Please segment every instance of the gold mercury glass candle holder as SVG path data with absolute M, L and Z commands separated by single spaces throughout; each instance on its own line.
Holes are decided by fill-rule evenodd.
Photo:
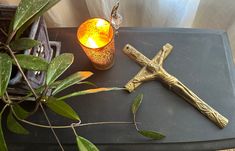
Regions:
M 101 70 L 106 70 L 112 67 L 114 63 L 115 44 L 114 43 L 114 32 L 113 28 L 110 23 L 106 20 L 99 18 L 94 18 L 86 21 L 80 25 L 77 32 L 77 36 L 79 43 L 81 46 L 83 50 L 92 63 L 95 68 Z

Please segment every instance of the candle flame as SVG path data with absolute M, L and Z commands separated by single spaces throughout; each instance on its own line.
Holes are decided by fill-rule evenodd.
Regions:
M 97 27 L 100 27 L 104 25 L 105 23 L 105 21 L 101 19 L 100 18 L 96 24 Z
M 98 48 L 98 46 L 95 41 L 91 38 L 89 36 L 88 41 L 88 45 L 92 48 Z
M 112 40 L 113 34 L 112 28 L 110 28 L 110 23 L 103 19 L 95 18 L 87 21 L 80 26 L 78 31 L 77 34 L 78 39 L 81 44 L 89 48 L 93 48 L 95 49 L 103 47 L 109 43 Z

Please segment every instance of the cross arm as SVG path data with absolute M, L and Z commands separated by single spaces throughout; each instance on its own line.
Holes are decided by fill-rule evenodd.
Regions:
M 123 48 L 123 52 L 129 56 L 131 58 L 142 66 L 148 66 L 149 69 L 150 67 L 152 71 L 156 70 L 157 66 L 161 66 L 163 62 L 168 56 L 171 52 L 173 48 L 174 47 L 170 44 L 168 43 L 163 46 L 152 60 L 149 59 L 137 50 L 132 46 L 129 44 L 128 44 Z
M 156 79 L 154 74 L 151 70 L 147 70 L 147 65 L 150 64 L 152 65 L 152 69 L 155 70 L 154 68 L 154 64 L 159 64 L 161 61 L 166 59 L 172 50 L 173 48 L 174 47 L 170 44 L 168 43 L 163 46 L 163 48 L 152 58 L 154 59 L 150 60 L 146 57 L 137 51 L 134 47 L 129 44 L 126 45 L 123 49 L 124 53 L 128 54 L 132 54 L 127 56 L 131 57 L 134 60 L 136 60 L 136 58 L 141 58 L 137 61 L 136 62 L 141 64 L 143 66 L 141 70 L 135 75 L 135 77 L 130 80 L 125 86 L 126 89 L 130 92 L 131 92 L 134 90 L 144 82 L 144 81 Z M 132 53 L 133 51 L 131 50 L 136 50 L 133 52 L 138 52 L 136 53 Z M 163 53 L 162 53 L 164 50 L 164 56 Z

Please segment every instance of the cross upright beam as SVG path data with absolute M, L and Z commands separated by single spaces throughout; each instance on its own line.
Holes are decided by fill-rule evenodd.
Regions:
M 214 109 L 201 99 L 182 83 L 175 77 L 169 74 L 163 67 L 163 63 L 164 61 L 170 53 L 172 51 L 173 47 L 170 43 L 165 44 L 162 48 L 156 55 L 152 60 L 149 59 L 129 44 L 128 44 L 123 48 L 123 52 L 138 63 L 144 67 L 137 73 L 135 77 L 130 80 L 125 86 L 126 89 L 130 92 L 131 92 L 143 83 L 144 81 L 157 79 L 167 86 L 171 90 L 191 104 L 220 128 L 224 128 L 228 123 L 228 119 L 226 118 Z

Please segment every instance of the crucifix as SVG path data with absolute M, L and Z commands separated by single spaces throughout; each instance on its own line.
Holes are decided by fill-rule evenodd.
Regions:
M 173 47 L 171 44 L 167 43 L 162 48 L 156 55 L 152 60 L 149 59 L 129 44 L 128 44 L 123 48 L 123 52 L 142 66 L 143 66 L 141 70 L 125 85 L 125 87 L 130 93 L 134 90 L 139 86 L 145 81 L 152 80 L 159 80 L 171 90 L 183 98 L 197 109 L 208 118 L 218 126 L 218 127 L 223 128 L 228 124 L 228 119 L 226 118 L 214 109 L 201 99 L 175 77 L 169 74 L 163 67 L 163 63 L 164 61 L 170 53 L 172 51 Z

